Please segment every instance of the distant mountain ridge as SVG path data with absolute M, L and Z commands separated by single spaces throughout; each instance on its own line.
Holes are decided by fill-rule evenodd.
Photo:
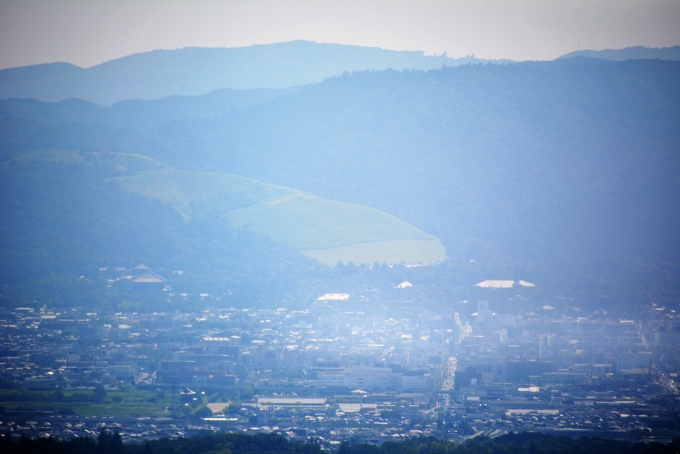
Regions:
M 80 99 L 72 98 L 58 102 L 47 102 L 34 99 L 25 99 L 13 98 L 0 101 L 0 118 L 20 118 L 46 124 L 75 123 L 103 124 L 132 129 L 136 131 L 151 131 L 166 123 L 178 120 L 208 119 L 223 114 L 231 109 L 244 108 L 301 90 L 303 86 L 283 89 L 259 89 L 245 90 L 221 89 L 197 96 L 170 96 L 155 100 L 127 100 L 118 102 L 109 106 L 103 106 Z
M 241 89 L 284 88 L 318 82 L 330 77 L 353 71 L 392 69 L 417 69 L 424 70 L 471 63 L 488 62 L 472 57 L 450 58 L 445 55 L 427 56 L 421 51 L 396 51 L 365 47 L 336 44 L 321 44 L 305 41 L 290 42 L 235 48 L 186 48 L 174 50 L 158 50 L 126 56 L 85 69 L 66 63 L 55 63 L 0 70 L 0 99 L 16 98 L 29 98 L 53 102 L 75 97 L 99 104 L 108 104 L 131 99 L 155 99 L 175 95 L 198 95 L 222 88 Z
M 622 61 L 632 59 L 652 59 L 671 60 L 676 61 L 680 60 L 680 46 L 676 46 L 660 48 L 653 48 L 641 46 L 635 46 L 622 49 L 608 49 L 599 51 L 589 50 L 574 51 L 557 58 L 562 59 L 577 57 L 582 57 L 599 58 L 616 61 Z

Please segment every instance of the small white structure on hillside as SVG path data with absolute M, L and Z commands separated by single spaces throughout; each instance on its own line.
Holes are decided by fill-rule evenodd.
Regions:
M 516 282 L 512 280 L 486 280 L 475 285 L 482 288 L 513 288 Z M 526 287 L 535 287 L 535 284 L 522 280 L 517 283 L 521 286 Z
M 339 294 L 329 293 L 321 296 L 317 298 L 317 301 L 345 301 L 349 299 L 351 295 L 347 294 Z
M 486 280 L 475 285 L 482 288 L 513 288 L 515 281 L 511 280 Z

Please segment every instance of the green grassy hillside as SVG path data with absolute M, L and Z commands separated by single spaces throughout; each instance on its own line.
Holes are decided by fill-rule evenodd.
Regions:
M 232 227 L 254 231 L 302 251 L 308 256 L 333 266 L 339 261 L 356 263 L 433 263 L 446 259 L 445 249 L 438 239 L 384 212 L 365 206 L 329 200 L 287 188 L 268 184 L 226 173 L 181 171 L 170 169 L 162 169 L 131 176 L 119 177 L 114 179 L 122 188 L 174 206 L 188 221 L 193 215 L 223 214 L 226 222 Z
M 223 213 L 261 203 L 265 203 L 295 194 L 294 190 L 287 188 L 268 184 L 231 174 L 220 172 L 203 172 L 181 171 L 170 169 L 164 169 L 138 175 L 115 178 L 116 182 L 126 190 L 138 193 L 152 199 L 157 199 L 164 203 L 171 203 L 188 221 L 193 214 L 200 216 L 211 213 Z
M 223 217 L 225 225 L 239 229 L 249 230 L 301 251 L 309 257 L 331 266 L 341 261 L 345 263 L 435 263 L 446 259 L 445 249 L 438 239 L 389 214 L 366 206 L 329 200 L 286 187 L 269 184 L 223 172 L 179 171 L 151 158 L 133 154 L 103 152 L 93 153 L 65 149 L 61 150 L 43 150 L 24 153 L 5 163 L 5 166 L 31 167 L 42 163 L 75 164 L 112 176 L 108 181 L 113 181 L 122 189 L 174 207 L 187 222 L 194 216 Z
M 433 237 L 394 217 L 378 210 L 359 205 L 339 202 L 299 193 L 273 202 L 259 204 L 246 208 L 229 212 L 226 216 L 230 223 L 236 227 L 252 229 L 302 250 L 334 248 L 353 244 L 402 239 L 414 239 L 427 240 Z

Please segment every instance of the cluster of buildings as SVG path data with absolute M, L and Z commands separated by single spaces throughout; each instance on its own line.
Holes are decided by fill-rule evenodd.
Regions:
M 486 302 L 478 302 L 472 334 L 463 339 L 457 349 L 456 369 L 453 373 L 451 400 L 453 404 L 448 412 L 452 420 L 467 420 L 473 427 L 510 425 L 515 430 L 530 430 L 569 436 L 598 436 L 635 439 L 646 438 L 671 439 L 680 429 L 678 415 L 676 382 L 680 356 L 677 351 L 679 328 L 671 311 L 664 313 L 665 308 L 650 307 L 643 315 L 645 320 L 610 319 L 603 310 L 581 317 L 579 308 L 571 307 L 558 316 L 553 306 L 543 305 L 540 314 L 531 313 L 527 316 L 494 313 Z
M 430 311 L 407 300 L 375 302 L 342 294 L 327 294 L 302 310 L 222 308 L 217 304 L 199 313 L 97 313 L 79 309 L 61 310 L 21 308 L 0 313 L 0 431 L 16 437 L 57 435 L 61 438 L 94 434 L 103 428 L 119 430 L 125 441 L 181 436 L 207 431 L 279 432 L 291 437 L 315 438 L 330 447 L 346 439 L 374 443 L 427 434 L 458 441 L 483 434 L 490 436 L 527 430 L 564 435 L 669 440 L 680 433 L 677 374 L 680 369 L 680 325 L 666 308 L 650 307 L 641 320 L 612 319 L 602 311 L 582 315 L 576 307 L 558 311 L 546 304 L 536 313 L 512 313 L 512 299 L 496 312 L 498 304 L 461 302 L 449 310 Z M 124 410 L 130 392 L 165 395 L 146 415 L 139 411 L 116 418 L 108 414 L 79 414 L 75 403 L 70 412 L 60 412 L 56 400 L 52 410 L 35 410 L 8 402 L 11 393 L 93 392 L 97 389 L 109 392 L 103 401 Z

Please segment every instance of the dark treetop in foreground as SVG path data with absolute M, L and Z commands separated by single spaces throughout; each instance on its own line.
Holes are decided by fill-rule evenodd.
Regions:
M 123 445 L 117 433 L 112 435 L 102 432 L 97 440 L 90 438 L 78 438 L 65 442 L 46 439 L 31 440 L 23 438 L 17 442 L 11 442 L 9 435 L 0 440 L 0 452 L 11 454 L 219 454 L 245 454 L 250 453 L 273 454 L 320 454 L 321 444 L 313 442 L 303 443 L 288 440 L 277 434 L 265 434 L 249 435 L 229 433 L 171 440 L 165 439 L 148 442 L 142 445 Z M 675 453 L 679 450 L 677 444 L 645 443 L 632 443 L 608 439 L 556 437 L 533 433 L 510 434 L 493 439 L 478 437 L 459 444 L 430 437 L 413 438 L 398 442 L 387 442 L 380 446 L 364 444 L 351 444 L 348 440 L 339 445 L 338 454 L 529 454 L 548 453 L 552 454 L 581 453 L 617 454 Z

